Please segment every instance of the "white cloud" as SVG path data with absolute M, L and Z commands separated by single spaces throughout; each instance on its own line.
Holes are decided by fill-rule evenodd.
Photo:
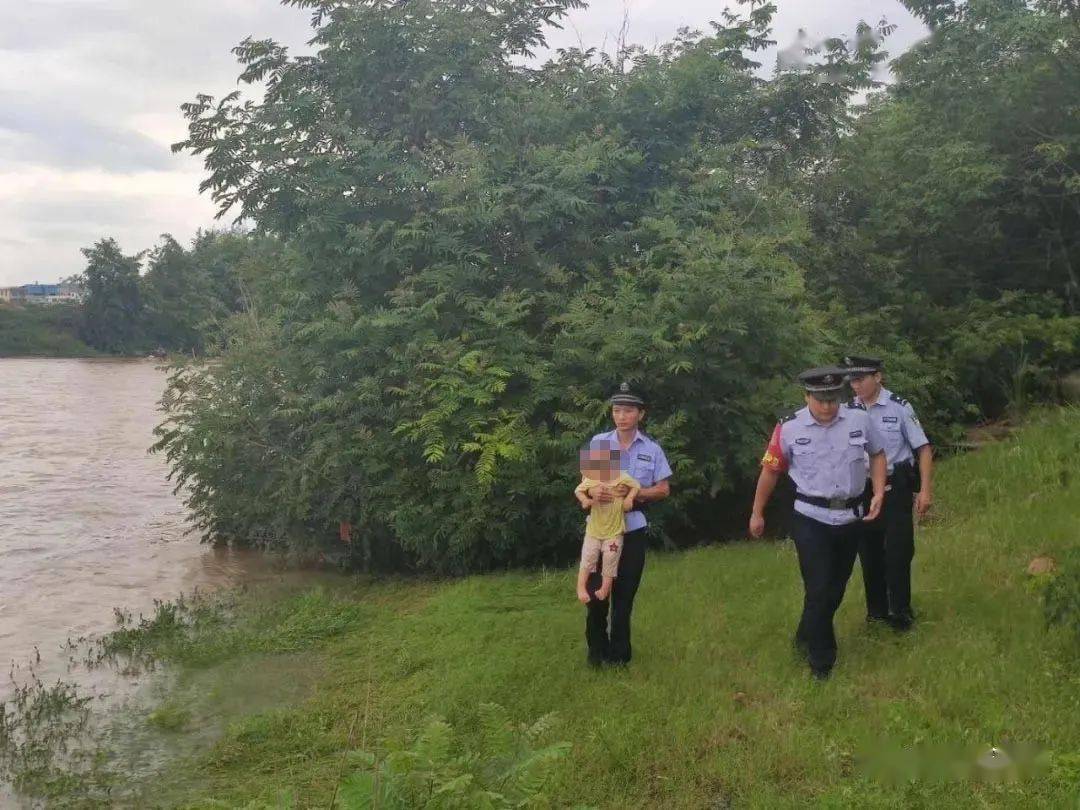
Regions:
M 203 174 L 197 158 L 169 153 L 169 145 L 187 134 L 178 106 L 203 91 L 219 95 L 234 88 L 238 68 L 230 49 L 246 36 L 271 37 L 302 50 L 310 34 L 308 13 L 263 0 L 0 0 L 0 209 L 0 285 L 54 279 L 79 271 L 84 263 L 79 249 L 106 235 L 116 237 L 130 253 L 149 247 L 166 231 L 185 241 L 201 226 L 213 225 L 214 206 L 196 191 Z M 840 33 L 851 35 L 859 18 L 875 24 L 883 15 L 902 26 L 889 45 L 896 54 L 924 33 L 896 0 L 818 0 L 780 0 L 774 35 L 782 48 L 793 42 L 800 27 L 813 38 Z M 724 3 L 705 0 L 628 0 L 630 40 L 649 46 L 666 40 L 682 25 L 706 30 L 710 19 L 719 17 Z M 565 29 L 549 36 L 552 47 L 614 44 L 622 23 L 625 0 L 595 0 L 588 9 L 574 13 Z

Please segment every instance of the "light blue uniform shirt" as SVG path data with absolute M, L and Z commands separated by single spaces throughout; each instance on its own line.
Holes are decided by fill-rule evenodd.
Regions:
M 659 444 L 638 430 L 628 449 L 624 451 L 627 462 L 625 469 L 643 488 L 652 486 L 670 477 L 673 473 L 663 451 Z M 647 521 L 641 510 L 634 510 L 626 514 L 626 532 L 633 531 L 647 527 Z M 617 430 L 598 434 L 593 437 L 593 441 L 610 441 L 615 448 L 619 446 Z
M 870 417 L 872 427 L 877 433 L 879 441 L 886 453 L 888 474 L 892 475 L 895 465 L 913 461 L 915 451 L 930 443 L 911 405 L 906 401 L 882 387 L 874 404 L 870 405 L 863 403 Z
M 848 499 L 863 494 L 867 480 L 866 458 L 883 450 L 873 429 L 866 410 L 846 403 L 839 408 L 836 418 L 828 424 L 819 423 L 806 406 L 779 424 L 779 446 L 787 471 L 799 492 L 812 497 Z M 853 508 L 833 509 L 796 500 L 794 506 L 795 511 L 819 522 L 834 526 L 845 525 L 859 519 Z

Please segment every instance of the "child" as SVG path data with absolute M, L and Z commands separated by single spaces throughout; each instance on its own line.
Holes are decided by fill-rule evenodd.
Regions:
M 611 448 L 610 442 L 594 442 L 580 453 L 582 480 L 574 492 L 583 509 L 589 510 L 577 584 L 578 599 L 584 604 L 591 600 L 585 584 L 589 573 L 596 569 L 598 558 L 602 555 L 602 586 L 594 593 L 599 602 L 607 599 L 617 572 L 625 529 L 625 513 L 633 510 L 634 498 L 641 487 L 638 482 L 621 469 L 619 448 Z M 588 490 L 598 488 L 613 488 L 623 483 L 630 489 L 624 499 L 617 498 L 607 503 L 600 503 L 589 497 Z

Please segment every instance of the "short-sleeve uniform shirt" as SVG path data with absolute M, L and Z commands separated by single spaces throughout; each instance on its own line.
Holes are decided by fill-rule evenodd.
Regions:
M 673 473 L 660 445 L 639 430 L 625 452 L 627 459 L 626 472 L 638 482 L 642 488 L 650 487 L 670 477 Z M 626 513 L 626 531 L 631 532 L 647 527 L 647 521 L 640 509 Z M 619 447 L 617 429 L 593 436 L 594 441 L 608 441 Z
M 807 406 L 777 423 L 762 461 L 763 466 L 775 471 L 788 473 L 799 492 L 812 497 L 849 499 L 863 494 L 867 479 L 866 457 L 882 451 L 880 441 L 872 429 L 867 411 L 860 405 L 841 405 L 833 422 L 824 425 L 815 420 Z M 820 522 L 832 525 L 844 525 L 859 519 L 852 508 L 833 509 L 796 500 L 795 511 Z
M 882 387 L 874 405 L 865 405 L 872 427 L 877 433 L 880 441 L 886 453 L 888 473 L 892 475 L 895 465 L 912 461 L 917 450 L 930 443 L 911 405 L 905 400 Z

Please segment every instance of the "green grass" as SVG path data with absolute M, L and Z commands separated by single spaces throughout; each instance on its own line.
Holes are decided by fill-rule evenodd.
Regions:
M 737 542 L 676 554 L 651 553 L 635 607 L 633 664 L 625 671 L 591 671 L 584 666 L 583 612 L 574 599 L 572 570 L 482 576 L 452 582 L 367 584 L 347 591 L 319 589 L 256 615 L 251 627 L 220 629 L 241 650 L 304 652 L 321 670 L 310 698 L 237 719 L 213 748 L 181 767 L 201 773 L 198 794 L 187 794 L 188 807 L 243 806 L 253 801 L 273 806 L 289 795 L 298 807 L 327 807 L 341 776 L 344 750 L 378 750 L 406 742 L 433 714 L 447 719 L 466 740 L 479 733 L 478 705 L 497 703 L 523 723 L 555 710 L 560 720 L 554 736 L 574 746 L 545 790 L 555 806 L 636 807 L 953 807 L 1080 807 L 1080 651 L 1074 629 L 1045 627 L 1040 589 L 1024 571 L 1030 558 L 1044 553 L 1059 559 L 1080 542 L 1080 410 L 1044 414 L 1011 440 L 947 462 L 940 471 L 935 517 L 918 535 L 914 577 L 918 628 L 906 637 L 865 627 L 861 581 L 856 572 L 838 618 L 840 659 L 830 682 L 815 683 L 792 655 L 790 640 L 801 602 L 801 588 L 791 543 Z M 1013 740 L 1043 747 L 1041 773 L 1012 782 L 929 779 L 875 780 L 859 766 L 861 753 L 889 746 L 968 751 Z M 203 641 L 218 659 L 224 647 L 207 636 Z
M 83 342 L 78 335 L 79 314 L 77 305 L 71 304 L 39 305 L 20 305 L 0 304 L 0 357 L 80 357 L 97 356 L 101 354 Z
M 154 727 L 163 731 L 176 732 L 183 731 L 192 720 L 192 711 L 186 707 L 172 703 L 167 703 L 160 706 L 149 715 L 148 722 Z

